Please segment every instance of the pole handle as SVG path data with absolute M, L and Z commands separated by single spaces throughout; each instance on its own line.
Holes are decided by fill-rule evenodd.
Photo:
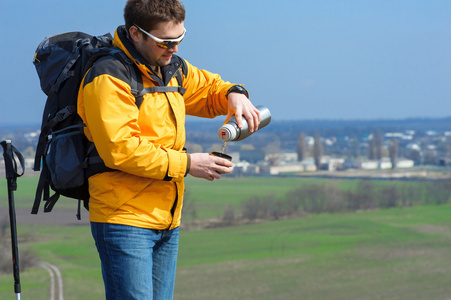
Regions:
M 5 163 L 6 179 L 21 177 L 24 173 L 25 169 L 25 163 L 24 158 L 20 152 L 12 145 L 11 140 L 5 140 L 0 143 L 3 148 L 4 153 L 3 154 Z M 20 161 L 21 171 L 22 172 L 18 173 L 18 167 L 17 163 L 16 158 Z

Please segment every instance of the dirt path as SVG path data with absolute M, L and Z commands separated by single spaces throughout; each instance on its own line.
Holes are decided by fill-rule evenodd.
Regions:
M 60 271 L 56 266 L 51 264 L 47 262 L 40 262 L 39 265 L 43 268 L 49 273 L 50 279 L 50 290 L 49 292 L 50 296 L 49 300 L 64 300 L 63 289 L 63 280 Z
M 27 208 L 16 208 L 16 221 L 18 225 L 23 224 L 38 224 L 59 225 L 82 226 L 89 226 L 89 215 L 87 211 L 83 210 L 82 213 L 81 220 L 77 220 L 76 215 L 76 210 L 56 210 L 49 213 L 45 213 L 41 211 L 36 215 L 31 215 L 31 209 Z M 5 218 L 9 218 L 9 212 L 7 207 L 0 207 L 0 219 Z

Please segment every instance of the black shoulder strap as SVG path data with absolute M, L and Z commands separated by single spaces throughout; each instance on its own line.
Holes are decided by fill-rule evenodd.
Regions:
M 144 88 L 138 93 L 138 97 L 141 97 L 142 99 L 143 95 L 144 95 L 148 93 L 161 92 L 178 92 L 183 95 L 185 93 L 186 89 L 180 86 L 153 86 L 151 87 Z
M 179 86 L 179 88 L 178 92 L 182 95 L 184 95 L 186 91 L 186 88 L 183 87 L 183 76 L 182 71 L 185 75 L 187 73 L 183 72 L 183 65 L 184 66 L 186 66 L 184 63 L 181 68 L 178 69 L 175 75 L 176 78 Z
M 135 103 L 138 108 L 139 109 L 142 104 L 143 96 L 148 93 L 163 92 L 178 92 L 182 95 L 187 91 L 183 86 L 183 74 L 187 74 L 188 68 L 186 62 L 181 58 L 179 58 L 181 66 L 177 70 L 174 76 L 177 79 L 178 85 L 177 87 L 171 86 L 156 86 L 144 88 L 141 75 L 141 71 L 135 63 L 131 61 L 123 51 L 117 48 L 109 52 L 114 56 L 124 63 L 124 64 L 128 69 L 131 76 L 131 92 L 135 97 Z
M 175 75 L 176 78 L 178 82 L 179 87 L 181 87 L 182 88 L 180 93 L 181 93 L 183 96 L 186 91 L 186 90 L 187 89 L 183 88 L 183 75 L 185 75 L 185 77 L 188 73 L 188 68 L 187 64 L 185 60 L 179 57 L 178 57 L 180 61 L 181 65 L 181 66 L 177 71 Z
M 49 199 L 49 184 L 50 186 L 49 179 L 49 172 L 48 168 L 46 164 L 43 164 L 43 167 L 41 171 L 35 196 L 35 200 L 32 209 L 31 214 L 36 214 L 38 213 L 41 200 L 45 200 Z M 44 194 L 44 197 L 42 198 L 42 194 Z M 59 199 L 59 195 L 58 193 L 58 197 Z
M 125 65 L 128 70 L 131 77 L 130 88 L 131 86 L 131 92 L 135 97 L 135 103 L 139 110 L 142 103 L 144 94 L 139 93 L 143 90 L 143 84 L 141 74 L 141 72 L 136 64 L 128 58 L 126 54 L 120 49 L 116 48 L 109 53 L 118 59 Z
M 187 89 L 183 87 L 183 74 L 187 74 L 188 68 L 186 62 L 181 58 L 179 58 L 181 66 L 177 70 L 174 76 L 177 80 L 179 86 L 156 86 L 144 88 L 143 87 L 141 72 L 135 63 L 131 63 L 133 67 L 134 71 L 130 71 L 132 78 L 131 90 L 133 95 L 135 96 L 135 103 L 139 110 L 143 100 L 143 96 L 148 93 L 163 92 L 178 92 L 183 96 Z M 138 83 L 138 87 L 135 89 L 133 84 Z M 125 58 L 129 61 L 128 57 Z
M 182 72 L 183 66 L 177 70 L 174 76 L 175 77 L 176 77 L 178 84 L 178 86 L 155 86 L 144 88 L 141 89 L 135 96 L 138 102 L 138 98 L 139 100 L 139 107 L 137 103 L 138 109 L 142 102 L 143 96 L 148 93 L 163 92 L 177 92 L 181 94 L 182 96 L 186 92 L 186 88 L 183 87 L 183 77 Z
M 131 68 L 129 65 L 129 68 L 131 76 L 131 85 L 130 83 L 131 89 L 131 93 L 134 95 L 135 99 L 135 104 L 139 110 L 143 100 L 143 95 L 145 94 L 141 94 L 141 93 L 143 89 L 143 84 L 140 70 L 136 64 L 132 63 Z

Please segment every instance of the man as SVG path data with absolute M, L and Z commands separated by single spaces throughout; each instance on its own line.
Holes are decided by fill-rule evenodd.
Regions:
M 86 125 L 85 134 L 95 145 L 106 166 L 116 171 L 95 174 L 89 178 L 90 192 L 90 218 L 92 230 L 101 261 L 107 299 L 172 299 L 174 287 L 178 245 L 178 228 L 180 223 L 184 189 L 184 178 L 187 174 L 209 180 L 220 179 L 222 174 L 231 172 L 232 163 L 227 160 L 204 153 L 187 154 L 184 149 L 185 137 L 185 114 L 210 118 L 220 115 L 235 116 L 240 125 L 246 117 L 251 130 L 257 130 L 261 115 L 247 97 L 247 92 L 243 87 L 223 81 L 220 76 L 197 68 L 175 55 L 186 32 L 184 25 L 185 9 L 178 0 L 128 0 L 124 12 L 125 26 L 117 27 L 114 38 L 114 45 L 122 50 L 140 71 L 144 87 L 178 87 L 180 83 L 174 75 L 182 70 L 184 92 L 173 88 L 145 94 L 139 109 L 132 92 L 130 71 L 124 64 L 111 56 L 98 61 L 86 75 L 80 88 L 78 103 L 78 112 Z

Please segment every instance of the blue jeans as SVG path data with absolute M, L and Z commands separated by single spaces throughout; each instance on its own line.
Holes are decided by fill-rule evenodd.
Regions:
M 179 239 L 179 229 L 157 231 L 124 225 L 91 222 L 91 229 L 100 258 L 107 300 L 114 299 L 126 300 L 131 299 L 167 300 L 173 298 Z

